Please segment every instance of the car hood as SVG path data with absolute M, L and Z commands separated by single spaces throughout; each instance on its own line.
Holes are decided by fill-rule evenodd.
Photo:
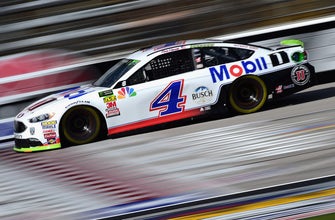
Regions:
M 77 98 L 85 96 L 93 92 L 98 92 L 107 89 L 103 87 L 98 87 L 91 85 L 83 85 L 85 86 L 80 86 L 62 91 L 58 93 L 50 95 L 45 98 L 39 100 L 35 102 L 28 106 L 25 110 L 32 112 L 33 111 L 37 111 L 43 108 L 49 108 L 51 104 L 52 105 L 53 105 L 57 102 L 65 102 L 65 100 L 76 100 Z

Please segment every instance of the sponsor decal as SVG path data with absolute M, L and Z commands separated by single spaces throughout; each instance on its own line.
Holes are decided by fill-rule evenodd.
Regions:
M 214 46 L 214 43 L 203 43 L 205 44 L 200 44 L 190 45 L 190 48 L 197 48 L 210 47 Z
M 241 61 L 239 63 L 231 64 L 226 65 L 226 64 L 221 65 L 218 67 L 210 67 L 209 69 L 212 79 L 213 83 L 215 83 L 227 80 L 233 77 L 237 78 L 238 77 L 245 74 L 255 73 L 256 71 L 260 71 L 268 69 L 266 62 L 263 56 L 259 58 L 257 58 L 253 61 L 249 60 Z
M 46 126 L 42 126 L 42 129 L 56 129 L 56 125 L 44 125 Z
M 115 101 L 113 102 L 106 103 L 106 105 L 108 109 L 111 108 L 115 108 L 116 106 L 116 102 Z
M 109 95 L 111 96 L 107 96 L 103 98 L 104 103 L 112 102 L 117 100 L 117 99 L 115 95 Z
M 51 139 L 56 139 L 56 132 L 49 132 L 51 133 L 46 133 L 44 134 L 44 138 L 48 140 Z
M 114 109 L 106 109 L 106 118 L 107 118 L 120 115 L 120 112 L 118 108 Z
M 55 120 L 51 120 L 53 121 L 49 121 L 41 122 L 42 128 L 43 129 L 55 129 L 56 127 L 57 121 Z
M 310 79 L 310 73 L 309 69 L 305 66 L 304 65 L 300 65 L 295 67 L 294 67 L 291 72 L 291 78 L 293 83 L 297 85 L 302 86 L 308 83 Z
M 106 108 L 105 112 L 106 110 L 106 118 L 112 117 L 115 116 L 120 115 L 120 111 L 115 101 L 110 102 L 106 103 L 107 110 Z
M 90 104 L 90 101 L 84 101 L 78 100 L 78 101 L 70 103 L 70 104 L 65 107 L 66 109 L 75 105 L 80 104 Z
M 129 87 L 125 87 L 121 88 L 118 92 L 118 97 L 116 98 L 121 99 L 125 99 L 127 97 L 133 97 L 137 95 L 134 89 Z
M 211 106 L 204 106 L 206 107 L 201 107 L 200 110 L 202 112 L 211 110 Z
M 295 85 L 294 84 L 290 84 L 288 85 L 278 85 L 275 89 L 276 94 L 280 94 L 281 93 L 285 90 L 290 89 L 295 87 Z
M 165 44 L 158 45 L 153 47 L 154 52 L 155 51 L 168 47 L 176 46 L 180 45 L 184 45 L 186 41 L 178 41 L 174 42 L 170 42 Z
M 48 139 L 47 142 L 49 144 L 55 144 L 56 142 L 56 138 L 50 138 L 52 139 Z
M 184 46 L 180 46 L 178 47 L 168 48 L 161 51 L 161 53 L 168 53 L 180 50 L 184 48 Z
M 51 120 L 53 121 L 49 121 L 41 122 L 41 124 L 42 126 L 53 125 L 57 124 L 57 121 L 55 120 Z
M 234 44 L 234 47 L 248 49 L 254 50 L 258 50 L 260 48 L 250 45 L 238 44 Z
M 279 85 L 275 88 L 276 94 L 279 94 L 283 92 L 283 86 L 281 85 Z
M 45 129 L 44 131 L 43 129 L 43 134 L 52 133 L 56 131 L 52 129 Z
M 283 88 L 284 90 L 293 88 L 296 86 L 294 84 L 290 84 L 288 85 L 284 85 Z
M 112 95 L 114 94 L 112 89 L 107 90 L 103 91 L 102 91 L 98 93 L 99 95 L 99 97 L 103 97 L 107 96 Z
M 192 98 L 196 103 L 201 104 L 209 103 L 212 99 L 213 95 L 213 91 L 208 89 L 208 88 L 204 86 L 199 86 L 192 95 Z
M 35 134 L 35 128 L 34 127 L 30 127 L 29 131 L 30 129 L 30 134 L 33 135 Z
M 87 87 L 82 89 L 81 87 L 77 88 L 76 88 L 72 90 L 70 90 L 60 94 L 60 95 L 64 95 L 64 98 L 72 99 L 85 95 L 94 91 L 95 90 L 91 87 Z

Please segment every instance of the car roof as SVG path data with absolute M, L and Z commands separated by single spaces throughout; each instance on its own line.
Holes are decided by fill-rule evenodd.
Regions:
M 185 40 L 170 42 L 158 45 L 142 48 L 138 50 L 131 54 L 128 58 L 133 59 L 137 59 L 142 60 L 151 55 L 157 53 L 174 48 L 186 47 L 190 45 L 200 44 L 204 44 L 204 46 L 207 44 L 223 43 L 227 43 L 221 40 L 217 40 L 203 39 L 201 40 Z M 233 45 L 233 43 L 230 44 Z

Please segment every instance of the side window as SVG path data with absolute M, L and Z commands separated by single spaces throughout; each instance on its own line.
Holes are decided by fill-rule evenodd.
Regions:
M 160 79 L 163 78 L 175 75 L 180 74 L 194 70 L 194 65 L 192 57 L 189 49 L 185 50 L 182 50 L 176 51 L 161 55 L 157 57 L 152 60 L 145 66 L 142 69 L 145 74 L 147 79 L 151 81 L 152 80 Z
M 144 69 L 145 68 L 142 68 L 137 71 L 131 76 L 127 79 L 127 85 L 133 85 L 141 83 L 145 83 L 143 82 L 148 81 L 148 78 Z
M 236 57 L 238 57 L 238 60 L 241 60 L 249 58 L 254 52 L 255 51 L 251 50 L 240 48 L 230 48 L 231 53 L 234 54 L 235 54 Z
M 205 47 L 200 49 L 195 49 L 193 50 L 193 54 L 197 68 L 208 67 L 223 64 L 237 61 L 245 59 L 249 57 L 253 54 L 252 50 L 243 49 L 239 48 L 223 47 Z

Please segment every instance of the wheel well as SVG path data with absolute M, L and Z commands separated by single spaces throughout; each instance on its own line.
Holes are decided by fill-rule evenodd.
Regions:
M 258 78 L 263 81 L 266 87 L 267 93 L 268 94 L 269 94 L 269 90 L 268 85 L 266 81 L 263 77 L 256 75 L 244 75 L 237 78 L 229 84 L 225 85 L 222 86 L 220 90 L 220 95 L 217 104 L 219 105 L 223 104 L 222 103 L 229 108 L 230 105 L 229 98 L 228 98 L 231 86 L 232 86 L 237 82 L 244 79 L 245 78 L 251 76 Z
M 108 133 L 107 132 L 108 129 L 107 128 L 106 119 L 105 121 L 104 116 L 96 107 L 88 105 L 76 105 L 66 110 L 63 114 L 60 120 L 60 121 L 59 125 L 61 125 L 65 115 L 68 111 L 74 108 L 77 108 L 83 106 L 88 107 L 92 109 L 96 112 L 98 113 L 100 121 L 101 121 L 101 133 L 99 137 L 99 139 L 101 139 L 106 138 Z M 59 126 L 59 133 L 61 142 L 62 142 L 62 138 L 64 140 L 62 128 L 63 127 Z M 68 143 L 64 142 L 66 143 L 62 143 L 62 145 L 68 146 Z
M 89 106 L 97 112 L 101 121 L 101 130 L 100 139 L 103 138 L 105 138 L 106 137 L 108 133 L 107 130 L 108 130 L 107 127 L 106 121 L 104 116 L 101 112 L 101 111 L 96 108 L 97 107 Z
M 228 103 L 227 95 L 229 91 L 229 85 L 224 85 L 220 88 L 220 92 L 219 97 L 217 103 L 217 104 L 222 105 L 222 103 L 225 105 L 229 104 Z
M 235 83 L 240 80 L 241 80 L 246 77 L 250 75 L 244 75 L 242 76 L 241 76 L 237 78 L 229 84 L 225 85 L 223 85 L 220 89 L 220 93 L 218 103 L 223 103 L 220 101 L 224 101 L 224 102 L 227 106 L 229 103 L 229 99 L 227 99 L 227 95 L 229 94 L 230 87 Z M 261 77 L 256 75 L 252 75 L 252 76 L 257 77 L 264 81 L 265 83 L 265 80 Z
M 264 82 L 266 87 L 267 87 L 267 92 L 268 90 L 268 88 L 265 78 L 257 75 L 253 75 L 249 74 L 250 75 L 244 75 L 235 79 L 236 80 L 232 81 L 233 82 L 229 84 L 224 86 L 226 90 L 224 91 L 229 92 L 230 87 L 235 83 L 240 80 L 244 80 L 242 79 L 252 76 L 256 78 L 258 78 Z

